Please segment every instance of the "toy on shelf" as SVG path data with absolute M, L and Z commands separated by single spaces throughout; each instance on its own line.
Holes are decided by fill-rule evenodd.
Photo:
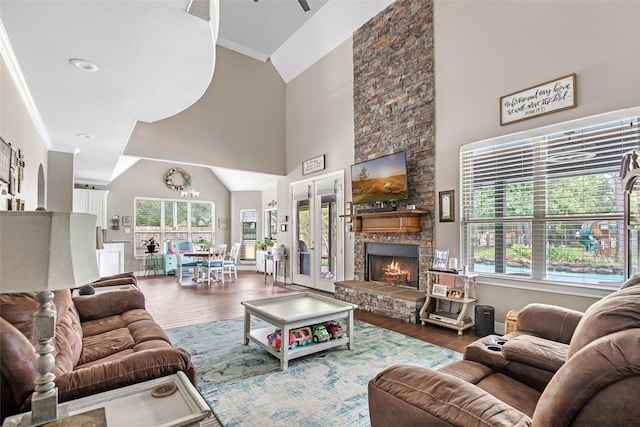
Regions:
M 312 329 L 308 326 L 303 327 L 291 330 L 290 332 L 294 340 L 298 345 L 303 346 L 309 344 L 313 342 L 313 338 L 311 330 Z
M 312 329 L 313 335 L 313 342 L 317 343 L 320 342 L 324 342 L 330 340 L 331 336 L 327 330 L 324 324 L 315 324 L 317 325 L 313 325 Z
M 267 338 L 269 345 L 275 349 L 281 352 L 282 336 L 282 332 L 278 327 L 274 332 L 268 335 Z M 298 346 L 298 342 L 295 338 L 291 330 L 289 333 L 289 348 L 294 349 Z
M 332 339 L 335 339 L 340 338 L 345 335 L 345 331 L 344 331 L 339 323 L 335 321 L 331 321 L 323 323 L 325 326 Z

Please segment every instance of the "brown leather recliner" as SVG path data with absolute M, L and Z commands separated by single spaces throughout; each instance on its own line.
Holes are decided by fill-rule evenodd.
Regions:
M 529 352 L 524 352 L 517 361 L 509 360 L 515 353 L 483 363 L 467 360 L 452 363 L 434 371 L 416 366 L 396 365 L 382 371 L 368 384 L 371 426 L 476 426 L 598 426 L 637 426 L 640 415 L 640 287 L 627 285 L 595 303 L 581 316 L 567 312 L 564 331 L 556 339 L 570 338 L 564 362 L 561 353 L 549 358 L 547 350 L 553 345 L 540 349 L 531 341 Z M 536 372 L 550 372 L 550 381 L 536 379 Z M 547 320 L 543 315 L 538 319 L 527 319 L 543 326 Z M 520 336 L 544 339 L 535 335 L 528 335 L 521 330 Z M 526 339 L 515 347 L 521 350 L 525 348 Z M 528 316 L 544 306 L 533 307 Z M 513 363 L 520 366 L 515 369 L 508 367 Z M 550 329 L 563 330 L 556 325 Z M 575 328 L 570 325 L 579 319 Z
M 145 309 L 144 295 L 138 290 L 122 290 L 72 298 L 70 290 L 54 291 L 54 303 L 56 312 L 56 330 L 54 342 L 56 384 L 59 394 L 59 403 L 183 371 L 195 385 L 196 373 L 189 354 L 183 350 L 172 346 L 168 336 Z M 30 410 L 31 398 L 37 373 L 33 367 L 35 343 L 33 339 L 33 314 L 38 308 L 34 293 L 0 294 L 0 414 L 3 421 L 7 416 Z M 114 284 L 130 283 L 131 278 L 113 277 L 104 280 Z

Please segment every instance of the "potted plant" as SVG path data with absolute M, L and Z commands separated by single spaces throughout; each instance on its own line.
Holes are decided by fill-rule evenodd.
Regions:
M 268 238 L 263 238 L 265 239 L 257 240 L 256 242 L 256 246 L 257 250 L 263 250 L 263 251 L 267 250 L 275 245 L 275 243 L 272 239 Z
M 155 253 L 155 249 L 157 245 L 155 239 L 153 235 L 152 237 L 144 242 L 145 247 L 146 246 L 149 253 Z

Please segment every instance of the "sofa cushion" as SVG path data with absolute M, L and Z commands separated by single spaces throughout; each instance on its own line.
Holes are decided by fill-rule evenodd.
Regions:
M 640 328 L 640 286 L 630 286 L 622 289 L 601 299 L 588 308 L 577 327 L 569 347 L 567 357 L 571 357 L 577 352 L 592 341 L 604 336 L 618 331 L 635 328 Z
M 463 360 L 447 364 L 436 371 L 454 376 L 466 382 L 473 384 L 520 411 L 528 416 L 532 416 L 537 402 L 540 396 L 540 392 L 531 388 L 524 384 L 505 375 L 494 372 L 491 368 L 480 363 L 467 360 Z
M 69 372 L 73 370 L 79 360 L 82 349 L 82 330 L 78 314 L 72 300 L 70 290 L 54 291 L 54 300 L 57 312 L 54 345 L 55 348 L 54 355 L 56 359 L 55 364 L 54 374 L 59 375 L 65 372 Z
M 534 336 L 522 335 L 507 340 L 502 348 L 502 353 L 505 359 L 522 363 L 526 365 L 552 372 L 556 372 L 564 363 L 566 359 L 569 345 L 559 342 L 557 342 Z
M 34 348 L 30 341 L 23 333 L 2 317 L 0 317 L 0 359 L 1 386 L 0 399 L 3 416 L 7 413 L 17 413 L 23 401 L 27 399 L 34 389 L 34 380 L 37 374 L 33 366 L 35 358 Z
M 73 301 L 80 316 L 80 320 L 84 322 L 92 320 L 105 318 L 113 315 L 120 314 L 133 309 L 145 309 L 145 303 L 144 295 L 141 291 L 131 289 L 114 292 L 109 292 L 93 295 L 75 297 Z
M 96 335 L 88 336 L 83 339 L 83 350 L 79 362 L 80 365 L 98 360 L 126 350 L 132 350 L 135 344 L 134 340 L 127 328 L 118 328 Z

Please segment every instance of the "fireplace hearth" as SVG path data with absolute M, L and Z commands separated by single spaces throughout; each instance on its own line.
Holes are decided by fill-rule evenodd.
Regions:
M 406 244 L 384 243 L 365 243 L 365 281 L 370 281 L 383 283 L 398 286 L 403 286 L 418 289 L 419 285 L 419 249 L 418 245 Z

